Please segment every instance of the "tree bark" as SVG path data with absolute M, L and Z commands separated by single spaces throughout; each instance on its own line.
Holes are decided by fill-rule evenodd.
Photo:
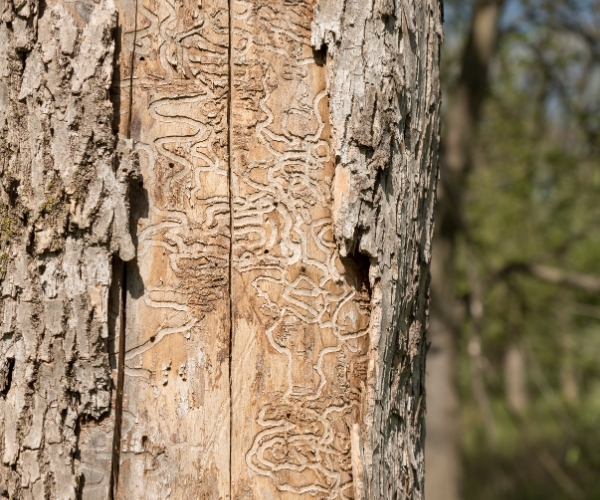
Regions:
M 135 253 L 128 225 L 128 179 L 136 168 L 126 141 L 119 142 L 111 127 L 113 108 L 109 96 L 113 63 L 116 11 L 109 1 L 74 3 L 59 1 L 0 3 L 0 129 L 1 133 L 0 190 L 2 273 L 2 310 L 0 423 L 1 437 L 0 494 L 12 498 L 106 498 L 110 480 L 113 415 L 111 411 L 112 384 L 108 346 L 109 328 L 108 296 L 113 256 L 129 261 Z
M 428 304 L 428 288 L 437 168 L 440 93 L 439 84 L 439 49 L 442 37 L 440 4 L 436 1 L 410 2 L 321 0 L 317 7 L 313 31 L 313 46 L 326 43 L 332 60 L 327 63 L 333 143 L 337 162 L 334 180 L 334 233 L 342 256 L 360 253 L 370 259 L 371 315 L 367 373 L 361 431 L 363 446 L 366 491 L 364 499 L 423 498 L 424 461 L 425 361 L 426 348 L 425 335 Z
M 178 3 L 144 0 L 12 3 L 4 0 L 0 28 L 0 85 L 2 252 L 2 326 L 0 370 L 0 495 L 17 498 L 153 499 L 174 498 L 423 498 L 424 392 L 428 283 L 439 136 L 439 77 L 440 12 L 437 0 L 414 2 L 216 0 Z

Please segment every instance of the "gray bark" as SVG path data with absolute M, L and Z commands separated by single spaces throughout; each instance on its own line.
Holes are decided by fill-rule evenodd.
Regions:
M 0 262 L 2 330 L 0 340 L 0 496 L 15 498 L 136 498 L 134 477 L 147 478 L 159 459 L 182 489 L 191 480 L 207 498 L 217 498 L 216 484 L 234 484 L 233 474 L 250 478 L 236 483 L 236 497 L 261 498 L 253 480 L 286 499 L 295 490 L 303 498 L 313 498 L 308 484 L 324 498 L 423 499 L 426 327 L 439 134 L 439 46 L 442 40 L 440 6 L 437 0 L 341 1 L 295 2 L 290 24 L 293 37 L 285 40 L 277 20 L 288 8 L 256 2 L 234 2 L 236 23 L 227 36 L 242 40 L 230 49 L 229 67 L 222 71 L 234 88 L 230 113 L 207 123 L 227 124 L 233 160 L 229 161 L 229 211 L 247 201 L 243 189 L 255 189 L 258 180 L 248 178 L 244 157 L 260 122 L 263 142 L 267 125 L 260 113 L 270 105 L 267 97 L 279 86 L 283 93 L 279 142 L 295 147 L 282 128 L 297 115 L 328 114 L 302 94 L 319 90 L 299 85 L 298 103 L 287 111 L 284 89 L 308 67 L 316 75 L 315 65 L 325 64 L 331 136 L 324 139 L 335 154 L 335 176 L 317 181 L 330 189 L 322 221 L 331 215 L 338 255 L 368 269 L 371 301 L 366 352 L 356 363 L 356 381 L 365 370 L 363 386 L 351 388 L 360 417 L 354 424 L 336 423 L 336 442 L 327 443 L 336 464 L 314 464 L 314 470 L 341 470 L 351 481 L 335 491 L 318 475 L 307 478 L 267 469 L 274 457 L 252 453 L 243 437 L 219 453 L 230 458 L 230 470 L 198 468 L 199 478 L 181 474 L 186 442 L 164 432 L 163 422 L 144 422 L 156 435 L 133 429 L 144 403 L 132 389 L 124 403 L 119 389 L 136 386 L 120 351 L 119 377 L 112 342 L 121 316 L 119 273 L 136 252 L 129 229 L 129 181 L 139 173 L 133 149 L 147 152 L 167 136 L 176 145 L 156 152 L 180 160 L 192 136 L 159 131 L 156 120 L 136 120 L 155 97 L 150 81 L 171 99 L 196 94 L 205 83 L 192 37 L 178 37 L 156 24 L 161 15 L 178 19 L 180 29 L 209 27 L 223 39 L 228 33 L 224 3 L 208 2 L 198 12 L 139 2 L 140 11 L 150 22 L 140 27 L 131 12 L 118 14 L 135 28 L 131 31 L 117 30 L 117 12 L 111 0 L 27 2 L 0 0 Z M 236 293 L 242 298 L 228 310 L 234 314 L 250 302 L 247 314 L 222 320 L 232 331 L 207 320 L 197 335 L 212 328 L 220 350 L 196 369 L 229 371 L 230 400 L 221 404 L 218 415 L 230 410 L 234 420 L 222 417 L 231 439 L 250 430 L 242 420 L 258 411 L 251 397 L 243 414 L 228 409 L 247 396 L 244 354 L 235 352 L 239 319 L 256 324 L 258 340 L 264 333 L 254 315 L 264 305 L 249 291 L 232 290 L 218 298 L 225 307 Z M 172 405 L 176 373 L 185 383 L 188 372 L 164 362 L 160 387 L 152 382 L 158 375 L 150 368 L 139 386 Z M 292 186 L 281 200 L 276 199 L 268 214 L 285 212 L 293 201 L 305 217 L 314 205 L 304 191 Z M 153 316 L 131 315 L 126 322 L 128 342 L 140 342 L 131 332 L 145 333 Z M 217 230 L 232 241 L 229 259 L 237 258 L 234 225 L 241 214 L 229 213 Z M 231 283 L 243 283 L 240 259 L 213 271 Z M 321 376 L 346 389 L 342 355 Z M 302 340 L 291 339 L 295 357 L 302 360 L 312 352 L 307 326 Z M 286 417 L 285 429 L 301 428 L 295 415 L 259 418 L 260 425 L 277 425 Z M 276 54 L 269 78 L 260 75 L 265 44 Z M 152 209 L 156 188 L 168 190 L 175 167 L 164 170 L 164 186 L 147 185 Z M 138 136 L 153 138 L 148 144 L 116 137 L 131 124 Z M 183 106 L 171 118 L 204 125 L 202 113 L 189 119 Z M 109 95 L 117 61 L 121 64 L 121 83 Z M 126 109 L 130 91 L 148 96 Z M 142 47 L 148 60 L 136 67 L 135 47 Z M 308 360 L 297 375 L 316 377 Z M 318 296 L 333 295 L 334 280 L 330 279 Z M 258 392 L 270 375 L 261 373 L 252 390 Z M 174 489 L 154 473 L 166 497 Z M 121 407 L 130 412 L 121 438 Z M 180 277 L 193 293 L 196 276 Z M 188 337 L 176 337 L 199 359 Z M 314 62 L 296 47 L 314 48 Z M 112 492 L 116 476 L 122 476 L 123 490 Z M 265 28 L 244 39 L 252 23 Z M 199 221 L 192 237 L 205 241 Z M 143 165 L 142 172 L 155 175 L 154 164 Z M 222 170 L 229 155 L 219 146 Z M 192 452 L 208 456 L 200 441 Z M 220 37 L 215 49 L 205 50 L 225 54 Z M 256 450 L 267 443 L 252 435 Z M 141 303 L 146 292 L 141 286 L 135 298 Z M 191 232 L 177 241 L 191 245 Z M 298 449 L 307 458 L 321 452 Z M 323 401 L 328 412 L 340 403 Z M 283 155 L 275 147 L 260 154 Z M 312 434 L 320 425 L 303 423 Z M 126 458 L 138 468 L 120 467 Z M 293 248 L 297 232 L 284 243 Z M 295 335 L 302 330 L 289 329 L 280 335 Z M 115 41 L 124 47 L 119 61 Z M 246 119 L 250 125 L 244 129 L 235 123 Z M 170 355 L 168 344 L 161 344 L 165 357 Z M 231 428 L 242 416 L 240 431 Z M 300 67 L 286 74 L 286 64 Z M 310 19 L 312 15 L 312 40 L 308 40 Z M 201 17 L 214 8 L 210 21 Z
M 16 498 L 75 498 L 85 486 L 81 479 L 86 477 L 84 498 L 107 498 L 112 444 L 111 403 L 112 383 L 107 344 L 109 333 L 108 301 L 112 256 L 130 260 L 135 254 L 128 228 L 128 178 L 135 167 L 126 144 L 119 144 L 112 129 L 113 106 L 108 97 L 112 76 L 116 11 L 110 1 L 71 3 L 51 0 L 43 6 L 36 1 L 0 3 L 0 48 L 0 198 L 2 275 L 0 310 L 2 321 L 0 344 L 0 456 L 0 495 Z
M 366 499 L 423 498 L 424 458 L 425 367 L 429 272 L 437 167 L 440 93 L 439 80 L 439 50 L 442 39 L 440 4 L 436 1 L 362 1 L 322 0 L 317 4 L 313 32 L 313 46 L 318 49 L 324 43 L 332 57 L 328 67 L 330 82 L 330 107 L 337 164 L 334 191 L 338 197 L 334 202 L 335 237 L 342 256 L 359 253 L 369 257 L 372 294 L 372 312 L 365 424 L 363 432 Z

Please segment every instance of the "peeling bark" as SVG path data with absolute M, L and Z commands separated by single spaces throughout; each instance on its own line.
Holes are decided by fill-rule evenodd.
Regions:
M 423 470 L 425 393 L 424 389 L 429 268 L 437 169 L 440 94 L 438 74 L 439 50 L 442 38 L 440 5 L 436 0 L 417 2 L 320 0 L 315 9 L 312 44 L 316 49 L 327 46 L 330 104 L 333 141 L 337 161 L 334 188 L 333 214 L 336 240 L 342 255 L 366 254 L 370 260 L 369 276 L 372 289 L 369 362 L 362 436 L 367 495 L 369 499 L 423 498 Z

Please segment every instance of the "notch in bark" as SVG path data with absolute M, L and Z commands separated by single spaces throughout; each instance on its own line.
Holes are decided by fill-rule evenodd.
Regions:
M 328 52 L 327 44 L 323 43 L 318 50 L 313 48 L 313 54 L 315 62 L 318 66 L 323 66 L 326 64 L 327 60 L 327 50 Z
M 10 390 L 12 383 L 13 372 L 15 363 L 15 358 L 5 358 L 0 366 L 0 395 L 5 398 Z
M 113 406 L 114 424 L 112 446 L 112 465 L 109 494 L 111 500 L 115 497 L 118 485 L 120 458 L 120 450 L 122 415 L 124 373 L 125 337 L 126 313 L 127 275 L 127 264 L 114 255 L 112 265 L 112 278 L 109 296 L 109 350 L 111 367 L 117 375 L 113 377 L 114 386 Z

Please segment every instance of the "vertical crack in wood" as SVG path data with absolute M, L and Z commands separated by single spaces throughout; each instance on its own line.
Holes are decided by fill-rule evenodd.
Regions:
M 117 382 L 115 402 L 115 421 L 113 437 L 112 456 L 112 464 L 110 494 L 111 500 L 114 500 L 117 496 L 118 485 L 120 466 L 121 432 L 123 400 L 125 357 L 126 309 L 127 287 L 127 263 L 123 262 L 121 266 L 122 270 L 121 281 L 121 289 L 119 315 L 119 336 L 118 351 L 117 374 Z M 131 55 L 131 72 L 129 80 L 129 96 L 126 135 L 127 139 L 131 139 L 131 129 L 133 98 L 133 85 L 135 58 L 135 51 L 137 39 L 137 24 L 138 0 L 135 1 L 133 48 Z
M 125 346 L 126 301 L 127 283 L 127 267 L 126 263 L 122 263 L 121 289 L 119 319 L 119 335 L 117 373 L 117 389 L 115 401 L 115 424 L 113 436 L 112 463 L 111 486 L 110 491 L 112 500 L 116 497 L 118 485 L 120 458 L 121 425 L 122 417 L 122 409 L 124 378 Z
M 230 233 L 229 261 L 228 274 L 229 320 L 229 401 L 230 408 L 229 429 L 229 499 L 233 499 L 232 492 L 232 467 L 233 411 L 232 367 L 233 337 L 233 310 L 232 287 L 233 259 L 234 229 L 234 213 L 233 198 L 232 175 L 232 107 L 233 77 L 232 54 L 233 30 L 233 17 L 232 12 L 233 4 L 233 0 L 228 0 L 228 31 L 229 35 L 228 46 L 228 74 L 229 78 L 228 87 L 227 114 L 228 139 L 227 141 L 228 163 L 229 215 Z
M 128 121 L 127 125 L 126 132 L 127 139 L 131 139 L 131 126 L 132 116 L 133 94 L 133 85 L 134 73 L 135 61 L 138 25 L 137 27 L 138 0 L 136 0 L 135 3 L 134 26 L 133 47 L 131 53 L 131 70 L 129 84 L 129 92 L 128 115 Z

